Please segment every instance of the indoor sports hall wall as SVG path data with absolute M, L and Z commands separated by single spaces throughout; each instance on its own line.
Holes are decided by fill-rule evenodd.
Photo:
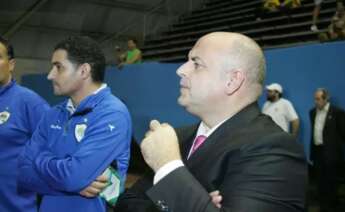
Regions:
M 333 42 L 335 43 L 317 44 L 290 48 L 270 50 L 265 51 L 267 62 L 267 71 L 266 84 L 277 82 L 283 86 L 284 90 L 284 96 L 292 102 L 301 120 L 300 141 L 304 144 L 307 154 L 309 154 L 310 130 L 310 126 L 308 112 L 313 105 L 313 94 L 316 88 L 323 87 L 329 89 L 331 96 L 331 102 L 345 109 L 345 42 Z M 120 71 L 113 67 L 108 67 L 106 73 L 106 82 L 112 89 L 115 95 L 121 98 L 127 105 L 132 115 L 134 127 L 134 135 L 137 140 L 141 139 L 147 129 L 149 121 L 154 118 L 162 121 L 171 123 L 175 127 L 187 125 L 191 123 L 196 123 L 197 119 L 188 114 L 177 104 L 176 100 L 179 94 L 179 79 L 176 74 L 176 70 L 180 64 L 145 63 L 145 64 L 126 66 Z M 55 104 L 63 99 L 53 96 L 51 83 L 46 80 L 46 75 L 27 75 L 22 78 L 22 84 L 34 90 L 44 97 L 50 104 Z M 259 100 L 261 106 L 266 93 Z

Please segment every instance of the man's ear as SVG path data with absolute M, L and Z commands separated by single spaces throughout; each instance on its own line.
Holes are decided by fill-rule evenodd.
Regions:
M 83 79 L 87 79 L 87 78 L 91 77 L 91 68 L 90 64 L 86 63 L 82 64 L 79 66 L 79 68 L 81 71 L 81 75 Z
M 12 73 L 14 70 L 16 61 L 14 60 L 16 59 L 10 59 L 9 62 L 9 71 Z
M 231 95 L 237 91 L 243 84 L 245 79 L 245 75 L 243 71 L 241 70 L 233 70 L 226 73 L 227 80 L 226 89 L 226 93 L 227 95 Z

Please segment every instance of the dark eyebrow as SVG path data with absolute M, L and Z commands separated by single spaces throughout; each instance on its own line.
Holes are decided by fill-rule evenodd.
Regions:
M 195 56 L 190 59 L 194 62 L 200 63 L 200 65 L 205 66 L 206 66 L 205 62 L 199 57 L 197 56 Z
M 52 62 L 52 65 L 62 65 L 62 63 L 58 62 Z
M 201 61 L 201 59 L 197 56 L 195 56 L 191 58 L 192 61 L 197 62 L 197 61 Z
M 191 60 L 194 62 L 203 62 L 201 58 L 197 56 L 193 56 L 192 58 L 191 56 Z

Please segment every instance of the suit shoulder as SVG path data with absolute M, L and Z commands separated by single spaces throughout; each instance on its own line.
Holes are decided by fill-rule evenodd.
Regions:
M 296 140 L 294 136 L 284 131 L 279 127 L 270 119 L 264 116 L 259 118 L 253 122 L 250 132 L 245 134 L 248 139 L 250 138 L 253 139 L 242 146 L 241 150 L 249 150 L 261 148 L 264 149 L 281 149 L 281 150 L 294 152 L 302 155 L 304 154 L 303 150 L 303 146 Z
M 334 111 L 338 113 L 345 113 L 344 109 L 341 108 L 337 106 L 330 105 L 330 108 Z
M 196 124 L 194 125 L 183 126 L 181 127 L 175 128 L 177 134 L 184 134 L 195 131 L 197 129 L 198 125 Z

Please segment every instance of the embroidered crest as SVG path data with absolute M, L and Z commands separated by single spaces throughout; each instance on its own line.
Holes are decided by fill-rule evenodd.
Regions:
M 4 111 L 0 113 L 0 125 L 6 123 L 10 116 L 10 113 L 6 111 Z
M 77 124 L 75 127 L 75 136 L 78 142 L 81 142 L 82 138 L 83 139 L 87 126 L 86 124 Z

